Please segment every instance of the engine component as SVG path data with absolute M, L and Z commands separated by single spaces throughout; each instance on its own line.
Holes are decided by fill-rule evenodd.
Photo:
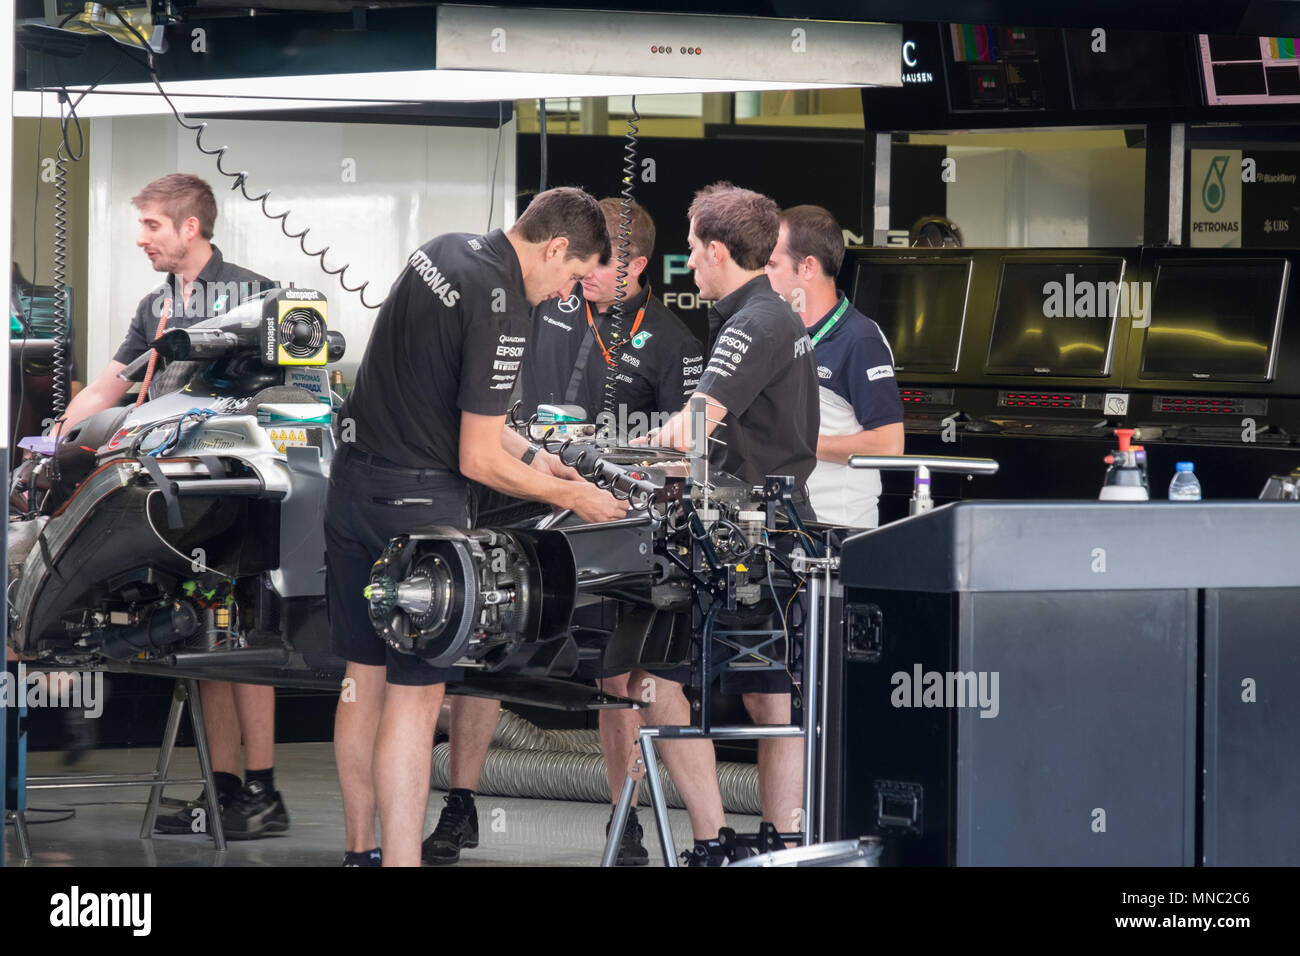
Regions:
M 142 651 L 160 650 L 194 635 L 199 629 L 202 616 L 188 600 L 176 600 L 158 605 L 141 615 L 140 621 L 135 626 L 123 626 L 105 629 L 102 635 L 102 652 L 109 658 L 121 660 L 135 657 Z

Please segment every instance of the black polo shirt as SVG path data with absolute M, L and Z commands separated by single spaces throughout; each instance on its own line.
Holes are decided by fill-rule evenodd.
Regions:
M 427 242 L 412 254 L 380 310 L 352 389 L 338 418 L 345 440 L 350 419 L 355 443 L 360 449 L 411 469 L 439 468 L 459 472 L 460 412 L 494 416 L 505 414 L 524 355 L 530 323 L 522 271 L 515 251 L 501 229 L 485 235 L 447 234 Z
M 724 404 L 729 411 L 713 435 L 728 444 L 714 446 L 709 462 L 757 486 L 768 475 L 793 475 L 801 488 L 816 464 L 816 443 L 820 425 L 819 388 L 813 350 L 801 320 L 771 287 L 766 275 L 759 275 L 717 302 L 709 310 L 711 353 L 697 390 Z
M 141 300 L 123 341 L 112 359 L 127 365 L 149 349 L 156 338 L 164 301 L 172 300 L 172 313 L 165 328 L 188 328 L 202 321 L 223 315 L 242 302 L 275 286 L 273 281 L 259 274 L 225 261 L 220 249 L 213 244 L 211 257 L 196 278 L 190 299 L 187 303 L 181 293 L 182 277 L 173 275 Z
M 595 422 L 605 405 L 606 383 L 613 384 L 612 412 L 617 418 L 621 404 L 625 421 L 632 413 L 674 412 L 680 409 L 697 385 L 703 366 L 703 347 L 681 320 L 645 287 L 624 305 L 620 337 L 612 334 L 612 308 L 604 313 L 590 312 L 597 332 L 593 333 L 588 321 L 588 307 L 579 282 L 568 297 L 547 300 L 533 310 L 532 329 L 524 368 L 521 411 L 528 416 L 541 404 L 577 404 L 585 409 L 589 421 Z M 614 362 L 611 368 L 601 347 L 602 341 Z M 639 326 L 635 320 L 644 307 Z

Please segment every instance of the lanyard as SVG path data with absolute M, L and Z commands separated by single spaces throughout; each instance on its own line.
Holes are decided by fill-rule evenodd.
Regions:
M 615 364 L 611 351 L 604 343 L 596 327 L 589 302 L 586 305 L 586 315 L 590 330 L 601 350 L 607 365 L 612 368 Z M 628 341 L 636 335 L 642 322 L 651 292 L 647 285 L 645 301 L 636 316 L 630 333 L 625 337 L 624 342 Z M 613 343 L 614 350 L 620 347 L 623 343 Z
M 810 341 L 814 348 L 818 343 L 834 326 L 846 310 L 849 304 L 845 296 L 841 301 L 838 307 L 826 323 Z

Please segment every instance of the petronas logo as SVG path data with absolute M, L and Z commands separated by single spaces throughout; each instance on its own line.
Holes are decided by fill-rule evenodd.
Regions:
M 1225 155 L 1212 157 L 1202 189 L 1202 201 L 1205 208 L 1209 213 L 1217 213 L 1223 206 L 1226 199 L 1226 189 L 1223 179 L 1230 157 Z
M 653 333 L 642 331 L 633 336 L 631 341 L 634 348 L 641 349 L 652 336 Z

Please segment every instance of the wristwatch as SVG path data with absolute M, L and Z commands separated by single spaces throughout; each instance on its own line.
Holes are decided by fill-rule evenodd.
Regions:
M 540 447 L 534 444 L 530 444 L 528 448 L 519 460 L 526 465 L 530 465 L 540 450 Z

